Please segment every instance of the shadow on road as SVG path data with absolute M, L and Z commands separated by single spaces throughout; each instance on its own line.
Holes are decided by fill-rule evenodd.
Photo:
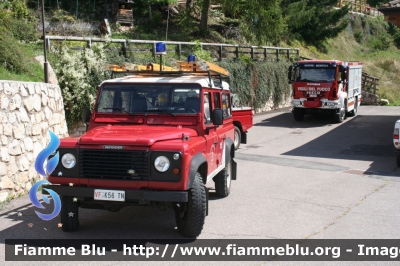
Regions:
M 373 174 L 387 176 L 400 176 L 400 173 L 396 172 L 397 167 L 395 159 L 395 149 L 392 142 L 392 137 L 394 124 L 399 116 L 369 115 L 358 115 L 352 118 L 347 118 L 345 122 L 337 127 L 333 127 L 335 125 L 332 117 L 324 115 L 306 115 L 304 121 L 298 122 L 294 121 L 292 113 L 283 113 L 283 114 L 263 120 L 253 126 L 280 127 L 302 129 L 329 126 L 333 126 L 330 131 L 307 143 L 287 152 L 281 155 L 322 158 L 368 161 L 373 161 L 365 174 Z M 301 131 L 292 132 L 292 134 L 307 134 Z

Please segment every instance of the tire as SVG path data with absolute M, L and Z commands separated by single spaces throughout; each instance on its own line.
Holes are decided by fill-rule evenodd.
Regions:
M 73 197 L 62 197 L 61 216 L 62 230 L 66 232 L 75 231 L 77 231 L 79 227 L 79 216 L 78 209 L 79 211 L 78 202 L 73 202 Z
M 232 166 L 231 159 L 230 159 L 228 164 L 214 177 L 215 187 L 216 192 L 217 196 L 222 198 L 227 197 L 230 193 L 231 184 L 232 180 Z
M 336 123 L 342 123 L 344 120 L 345 116 L 345 112 L 346 111 L 342 110 L 340 112 L 335 114 L 334 117 Z
M 293 113 L 295 121 L 302 121 L 304 118 L 304 110 L 299 108 L 294 108 L 293 111 Z
M 349 111 L 349 116 L 353 117 L 357 115 L 358 101 L 357 97 L 355 99 L 355 103 L 354 108 L 350 113 Z
M 234 139 L 234 148 L 236 151 L 239 147 L 241 143 L 241 132 L 239 128 L 235 126 Z
M 198 236 L 202 231 L 205 219 L 206 213 L 207 200 L 206 195 L 206 189 L 203 183 L 201 175 L 197 171 L 193 184 L 192 188 L 188 192 L 188 202 L 184 203 L 180 203 L 175 209 L 175 216 L 178 229 L 179 233 L 184 237 L 190 238 L 194 238 Z
M 397 166 L 400 167 L 400 155 L 396 155 L 396 158 Z

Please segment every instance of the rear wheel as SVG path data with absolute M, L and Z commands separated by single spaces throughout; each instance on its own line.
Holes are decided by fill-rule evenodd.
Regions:
M 184 203 L 180 203 L 176 205 L 175 210 L 175 216 L 178 229 L 179 233 L 184 237 L 193 238 L 197 237 L 201 232 L 205 221 L 207 200 L 206 195 L 206 190 L 201 177 L 200 173 L 197 172 L 193 184 L 192 188 L 188 192 L 188 202 Z
M 66 232 L 78 230 L 79 226 L 79 216 L 78 209 L 79 211 L 78 202 L 74 201 L 73 197 L 62 197 L 61 214 L 61 216 L 62 230 Z
M 356 116 L 357 112 L 358 104 L 358 100 L 356 96 L 355 101 L 354 108 L 350 113 L 349 112 L 350 116 L 354 117 L 352 116 Z
M 239 128 L 235 126 L 234 139 L 234 147 L 236 151 L 239 147 L 241 142 L 241 132 Z
M 304 118 L 304 109 L 298 108 L 294 108 L 293 111 L 294 119 L 297 121 L 302 121 Z
M 220 171 L 214 178 L 215 186 L 216 193 L 218 197 L 227 197 L 230 193 L 232 173 L 232 167 L 231 158 L 228 163 L 225 167 L 225 168 Z

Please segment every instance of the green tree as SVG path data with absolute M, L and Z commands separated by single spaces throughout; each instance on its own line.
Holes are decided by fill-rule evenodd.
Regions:
M 247 41 L 261 45 L 264 44 L 277 44 L 280 40 L 287 27 L 285 19 L 283 18 L 280 5 L 282 0 L 219 0 L 220 3 L 225 14 L 229 17 L 240 19 L 240 27 L 242 35 L 246 38 Z
M 337 5 L 338 0 L 284 0 L 281 5 L 288 22 L 288 33 L 295 36 L 300 39 L 302 39 L 308 43 L 315 44 L 319 44 L 327 39 L 336 37 L 343 30 L 347 27 L 348 21 L 345 17 L 349 11 L 347 6 L 337 9 L 333 8 Z
M 199 30 L 201 32 L 205 32 L 207 30 L 208 18 L 208 13 L 210 6 L 210 0 L 202 0 L 202 5 L 201 18 Z

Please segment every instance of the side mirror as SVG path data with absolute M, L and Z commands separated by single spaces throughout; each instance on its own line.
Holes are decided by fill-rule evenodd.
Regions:
M 293 80 L 293 66 L 290 66 L 288 70 L 288 83 L 291 84 L 292 84 Z
M 341 73 L 341 79 L 343 82 L 346 78 L 346 71 L 343 69 Z
M 89 122 L 90 120 L 91 115 L 91 111 L 90 111 L 89 107 L 85 107 L 87 106 L 83 107 L 82 112 L 82 122 L 85 124 Z
M 217 110 L 217 108 L 213 110 L 212 116 L 212 120 L 214 125 L 222 125 L 223 123 L 224 118 L 223 117 L 223 110 L 219 108 Z

